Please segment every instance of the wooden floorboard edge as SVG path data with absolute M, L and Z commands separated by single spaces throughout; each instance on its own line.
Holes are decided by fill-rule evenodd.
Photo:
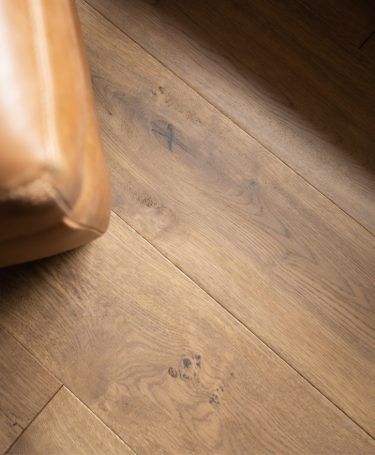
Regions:
M 286 359 L 249 327 L 223 304 L 221 302 L 211 295 L 211 293 L 194 280 L 182 269 L 177 265 L 167 256 L 141 234 L 116 212 L 112 209 L 113 214 L 130 229 L 142 239 L 165 260 L 171 264 L 176 269 L 195 286 L 202 290 L 209 298 L 219 306 L 232 318 L 246 330 L 254 336 L 271 352 L 275 355 L 305 381 L 309 385 L 314 389 L 332 405 L 351 421 L 374 441 L 375 439 L 366 429 L 348 414 L 337 404 L 324 393 L 302 373 L 290 363 Z
M 38 417 L 48 405 L 54 398 L 62 389 L 64 386 L 62 383 L 59 388 L 56 391 L 45 404 L 41 408 L 30 421 L 10 445 L 5 451 L 3 455 L 7 455 L 12 448 L 30 426 Z M 44 367 L 44 364 L 43 367 L 44 368 L 49 372 L 49 370 Z M 16 339 L 12 334 L 10 334 L 12 337 Z M 33 354 L 33 358 L 36 359 L 36 358 Z M 25 346 L 21 344 L 23 348 Z M 38 363 L 40 364 L 39 360 Z
M 27 346 L 22 342 L 12 333 L 0 323 L 0 328 L 16 341 L 33 359 L 36 362 L 61 384 L 57 390 L 44 405 L 36 414 L 25 427 L 16 438 L 4 452 L 4 455 L 8 453 L 18 440 L 23 434 L 42 412 L 46 407 L 52 400 L 61 390 L 63 388 L 67 389 L 74 397 L 110 431 L 125 445 L 135 454 L 137 455 L 134 449 L 113 430 L 109 425 L 102 421 L 102 420 L 98 415 L 94 413 L 88 405 L 82 401 L 80 397 L 75 394 L 67 385 L 62 382 L 60 378 L 55 375 L 51 370 L 38 359 L 33 352 L 29 350 Z M 129 226 L 125 221 L 121 219 L 122 222 Z M 112 211 L 117 217 L 118 215 Z
M 336 39 L 332 36 L 328 34 L 326 37 L 333 45 L 337 46 L 348 55 L 353 55 L 349 48 L 341 41 Z M 325 20 L 325 16 L 318 16 L 317 13 L 310 8 L 308 6 L 304 1 L 298 0 L 298 2 L 301 6 L 303 8 L 311 14 L 313 14 L 317 20 L 322 20 L 327 27 L 331 27 L 329 21 Z M 364 45 L 371 37 L 375 33 L 374 29 L 369 35 L 364 38 L 360 45 L 356 44 L 353 42 L 348 43 L 348 45 L 353 46 L 353 49 L 357 48 L 359 51 Z M 365 65 L 358 61 L 356 61 L 366 73 L 371 75 L 371 73 Z
M 325 394 L 307 378 L 272 347 L 267 343 L 256 333 L 237 317 L 219 301 L 210 294 L 211 293 L 194 280 L 182 269 L 166 256 L 154 245 L 135 229 L 114 210 L 112 210 L 113 215 L 119 219 L 124 226 L 132 231 L 137 235 L 155 251 L 162 257 L 162 259 L 168 262 L 195 286 L 202 290 L 210 299 L 246 330 L 254 336 L 271 352 L 275 355 L 290 368 L 300 376 L 308 385 L 314 389 L 347 418 L 351 421 L 368 436 L 373 439 L 372 435 Z M 42 362 L 35 355 L 32 351 L 11 332 L 3 326 L 0 321 L 0 328 L 17 341 L 27 352 L 30 356 L 61 384 L 57 390 L 38 412 L 34 416 L 27 425 L 5 451 L 4 455 L 8 454 L 11 449 L 18 440 L 49 404 L 57 394 L 64 388 L 68 390 L 74 397 L 110 431 L 130 450 L 135 454 L 138 454 L 131 446 L 112 429 L 110 425 L 105 422 L 77 395 Z
M 128 442 L 121 437 L 106 423 L 79 397 L 66 385 L 64 383 L 61 388 L 64 388 L 78 400 L 81 404 L 81 405 L 85 407 L 87 411 L 91 414 L 109 431 L 121 441 L 130 451 L 136 455 L 138 455 L 136 451 L 130 446 Z
M 366 231 L 372 235 L 375 235 L 360 222 L 342 208 L 329 197 L 322 192 L 294 169 L 286 163 L 270 149 L 263 144 L 260 140 L 246 131 L 234 120 L 227 114 L 212 102 L 205 97 L 202 93 L 191 85 L 161 61 L 102 13 L 92 6 L 89 0 L 84 0 L 87 5 L 128 38 L 170 72 L 175 77 L 200 96 L 206 102 L 238 128 L 262 146 L 264 150 L 271 154 L 299 177 L 311 187 L 323 196 L 352 220 L 359 225 Z M 208 291 L 197 282 L 192 279 L 187 273 L 172 261 L 160 250 L 135 229 L 115 211 L 111 212 L 122 221 L 126 226 L 137 234 L 155 250 L 160 255 L 178 270 L 191 282 L 200 289 L 229 315 L 232 317 L 248 331 L 254 335 L 261 343 L 293 370 L 312 387 L 349 419 L 367 435 L 374 439 L 371 434 L 350 416 L 300 372 L 268 344 L 256 333 L 237 317 Z M 107 424 L 98 416 L 71 390 L 63 382 L 58 389 L 37 413 L 5 451 L 4 454 L 8 453 L 22 435 L 37 418 L 60 391 L 64 387 L 81 402 L 84 407 L 91 413 L 110 431 L 125 445 L 134 453 L 136 453 L 132 447 L 123 439 Z M 0 326 L 11 336 L 47 371 L 61 383 L 62 381 L 57 377 L 22 343 L 17 338 L 14 334 L 8 331 L 0 322 Z M 360 50 L 374 34 L 375 30 L 359 45 Z
M 226 118 L 234 125 L 253 140 L 260 145 L 263 149 L 269 153 L 301 179 L 308 185 L 325 198 L 354 222 L 360 226 L 371 235 L 375 237 L 375 233 L 372 232 L 359 221 L 346 211 L 328 196 L 321 191 L 302 175 L 284 161 L 268 147 L 262 143 L 263 142 L 245 130 L 234 120 L 219 107 L 208 99 L 197 89 L 176 73 L 132 37 L 123 30 L 90 3 L 90 0 L 83 0 L 90 8 L 102 17 L 115 28 L 123 34 L 140 48 L 154 59 L 176 78 L 181 81 L 217 111 Z M 368 39 L 373 35 L 371 34 Z
M 62 381 L 47 367 L 38 359 L 35 355 L 23 342 L 19 340 L 17 336 L 11 332 L 5 326 L 1 324 L 1 320 L 0 322 L 0 329 L 4 331 L 7 335 L 11 337 L 29 354 L 35 362 L 48 372 L 48 374 L 54 378 L 60 385 L 59 389 L 60 391 L 62 385 L 64 385 Z
M 375 34 L 375 30 L 373 30 L 362 42 L 359 46 L 358 49 L 361 50 L 366 44 Z

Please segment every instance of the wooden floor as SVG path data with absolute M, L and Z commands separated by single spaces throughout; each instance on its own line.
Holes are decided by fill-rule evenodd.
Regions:
M 0 453 L 30 455 L 81 454 L 268 454 L 375 454 L 375 446 L 375 70 L 375 11 L 370 1 L 254 0 L 77 0 L 89 58 L 103 140 L 111 172 L 114 204 L 110 230 L 103 238 L 86 247 L 53 258 L 0 271 Z

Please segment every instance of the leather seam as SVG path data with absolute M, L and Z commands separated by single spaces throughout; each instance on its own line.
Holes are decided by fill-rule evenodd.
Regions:
M 58 188 L 51 184 L 50 187 L 54 196 L 51 196 L 51 201 L 55 202 L 57 206 L 62 212 L 62 221 L 66 220 L 71 223 L 78 226 L 80 228 L 88 229 L 100 235 L 104 234 L 105 231 L 100 230 L 95 227 L 88 224 L 82 223 L 81 221 L 77 220 L 70 216 L 70 212 L 72 212 L 73 208 L 66 199 Z M 42 175 L 35 179 L 31 179 L 28 183 L 30 184 L 42 179 L 45 175 L 49 175 L 49 171 L 45 171 Z M 36 232 L 42 232 L 45 230 L 43 229 Z M 23 235 L 19 237 L 24 237 Z M 0 242 L 0 244 L 4 242 Z M 24 235 L 27 236 L 27 234 Z
M 63 219 L 63 221 L 64 223 L 69 222 L 74 226 L 71 227 L 75 228 L 76 227 L 79 229 L 91 231 L 99 236 L 103 235 L 106 231 L 105 230 L 101 230 L 97 228 L 75 220 L 74 219 L 67 216 L 67 217 Z
M 74 209 L 64 197 L 60 190 L 52 185 L 52 189 L 54 190 L 56 196 L 55 201 L 58 206 L 64 214 L 63 221 L 67 220 L 76 225 L 80 228 L 88 229 L 100 235 L 104 234 L 105 231 L 102 231 L 93 226 L 81 222 L 71 217 L 69 213 Z
M 66 219 L 72 223 L 80 227 L 91 230 L 99 234 L 100 235 L 104 234 L 105 231 L 100 230 L 95 227 L 88 224 L 83 223 L 71 217 L 70 218 L 69 211 L 70 213 L 73 209 L 68 202 L 57 188 L 53 187 L 54 190 L 56 195 L 56 199 L 55 200 L 60 209 L 64 212 L 64 215 L 63 222 L 65 218 Z
M 0 202 L 12 201 L 11 195 L 17 188 L 21 187 L 25 188 L 33 186 L 31 185 L 37 186 L 38 182 L 47 182 L 50 178 L 51 174 L 49 170 L 43 170 L 38 176 L 30 178 L 21 184 L 15 185 L 15 186 L 4 191 L 5 195 L 2 198 Z M 60 190 L 59 190 L 49 181 L 49 187 L 50 191 L 46 192 L 44 201 L 48 200 L 56 202 L 60 209 L 65 213 L 71 211 L 71 206 L 63 196 Z M 32 194 L 28 195 L 27 190 L 23 190 L 25 191 L 23 195 L 15 198 L 15 200 L 19 200 L 25 202 L 33 200 Z M 39 196 L 34 196 L 34 204 L 38 205 L 38 201 L 41 204 L 43 201 Z
M 62 218 L 61 222 L 63 223 L 68 227 L 71 227 L 67 225 L 66 225 L 66 221 L 70 221 L 77 226 L 78 229 L 89 231 L 99 236 L 103 235 L 105 232 L 89 225 L 87 225 L 83 223 L 77 222 L 72 219 L 68 217 L 64 218 Z M 32 238 L 32 237 L 42 233 L 47 232 L 57 227 L 58 225 L 59 224 L 55 224 L 45 229 L 42 229 L 31 234 L 28 234 L 22 235 L 8 239 L 4 241 L 0 242 L 0 247 L 6 244 L 10 241 L 21 239 L 24 239 L 29 237 Z M 72 228 L 75 229 L 75 227 Z
M 76 221 L 68 216 L 64 216 L 60 222 L 65 224 L 67 227 L 71 227 L 65 223 L 70 222 L 77 226 L 72 228 L 75 229 L 77 228 L 83 230 L 90 231 L 99 236 L 103 235 L 107 231 L 98 229 L 88 224 L 82 223 L 80 221 Z M 59 223 L 57 223 L 45 229 L 41 229 L 30 234 L 20 235 L 16 237 L 13 237 L 2 242 L 0 242 L 0 247 L 8 243 L 13 240 L 23 239 L 47 232 L 57 227 Z

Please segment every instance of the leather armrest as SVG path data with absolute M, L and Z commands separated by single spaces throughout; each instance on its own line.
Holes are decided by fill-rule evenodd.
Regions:
M 34 259 L 75 247 L 77 242 L 71 242 L 66 232 L 72 230 L 89 233 L 86 241 L 80 234 L 81 244 L 104 232 L 108 224 L 110 208 L 110 196 L 107 172 L 101 148 L 86 57 L 74 2 L 70 0 L 1 0 L 0 7 L 0 121 L 0 266 Z M 62 237 L 54 245 L 35 247 L 37 234 L 57 229 Z M 22 244 L 23 254 L 16 253 L 18 238 Z M 28 250 L 27 237 L 34 243 L 33 247 Z

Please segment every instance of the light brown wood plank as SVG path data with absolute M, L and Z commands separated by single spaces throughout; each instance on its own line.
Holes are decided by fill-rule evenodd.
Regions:
M 15 339 L 0 328 L 0 453 L 4 452 L 16 439 L 23 430 L 56 392 L 60 386 L 57 380 L 40 365 Z M 2 289 L 0 284 L 0 300 L 3 300 Z
M 17 441 L 8 453 L 12 455 L 102 455 L 106 454 L 115 455 L 134 453 L 88 409 L 73 395 L 67 389 L 63 387 Z
M 64 384 L 137 452 L 182 454 L 187 453 L 217 454 L 274 453 L 371 454 L 375 446 L 370 437 L 311 386 L 142 238 L 114 215 L 109 233 L 86 248 L 41 262 L 1 272 L 0 283 L 6 289 L 0 304 L 0 316 L 5 325 L 25 342 L 36 355 L 63 380 Z
M 231 0 L 166 0 L 155 2 L 136 0 L 88 0 L 101 12 L 238 124 L 322 192 L 371 231 L 375 231 L 374 127 L 374 77 L 340 48 L 323 35 L 310 28 L 296 2 Z
M 174 263 L 183 270 L 347 413 L 368 431 L 374 432 L 375 411 L 374 382 L 374 239 L 370 234 L 302 180 L 136 45 L 82 4 L 81 10 L 84 32 L 89 51 L 105 144 L 110 158 L 115 210 Z

